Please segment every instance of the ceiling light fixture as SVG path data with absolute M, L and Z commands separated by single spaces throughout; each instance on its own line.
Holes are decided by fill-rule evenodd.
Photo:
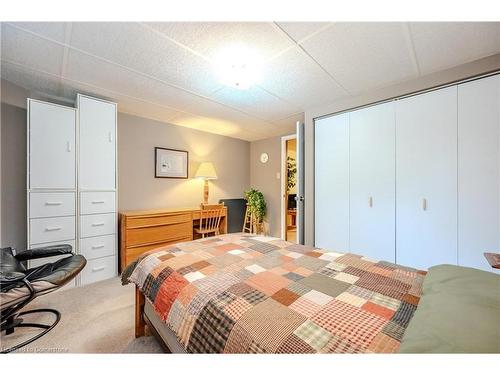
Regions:
M 214 62 L 216 73 L 220 81 L 225 85 L 241 90 L 245 90 L 258 83 L 261 78 L 262 64 L 262 60 L 256 52 L 242 45 L 232 45 L 220 51 Z

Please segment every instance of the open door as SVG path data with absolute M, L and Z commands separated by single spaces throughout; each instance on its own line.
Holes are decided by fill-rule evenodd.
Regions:
M 296 125 L 296 143 L 297 151 L 296 149 L 297 161 L 297 188 L 296 203 L 297 215 L 296 219 L 297 231 L 297 244 L 304 244 L 305 239 L 304 230 L 305 225 L 304 220 L 304 189 L 305 185 L 304 180 L 304 124 L 298 121 Z

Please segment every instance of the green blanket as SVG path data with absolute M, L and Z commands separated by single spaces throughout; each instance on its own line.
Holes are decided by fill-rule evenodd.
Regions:
M 475 269 L 448 265 L 441 265 L 430 268 L 423 285 L 423 294 L 417 309 L 405 333 L 400 348 L 400 353 L 500 353 L 500 275 Z

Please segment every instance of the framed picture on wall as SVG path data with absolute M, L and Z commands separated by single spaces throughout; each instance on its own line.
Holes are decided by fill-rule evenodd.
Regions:
M 155 147 L 155 178 L 167 178 L 188 179 L 188 151 L 164 148 L 160 147 Z

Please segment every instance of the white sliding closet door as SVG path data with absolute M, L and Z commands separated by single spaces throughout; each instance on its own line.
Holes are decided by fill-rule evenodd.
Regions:
M 397 263 L 424 269 L 441 263 L 457 264 L 457 87 L 454 86 L 396 101 L 396 233 Z
M 395 262 L 395 122 L 394 101 L 358 110 L 350 113 L 350 252 L 356 253 L 375 259 Z
M 315 246 L 331 250 L 349 251 L 349 114 L 345 113 L 315 121 Z
M 499 246 L 499 119 L 500 97 L 500 76 L 495 76 L 466 83 L 458 86 L 458 240 L 458 264 L 491 271 L 491 268 L 483 256 L 483 252 L 499 252 Z

